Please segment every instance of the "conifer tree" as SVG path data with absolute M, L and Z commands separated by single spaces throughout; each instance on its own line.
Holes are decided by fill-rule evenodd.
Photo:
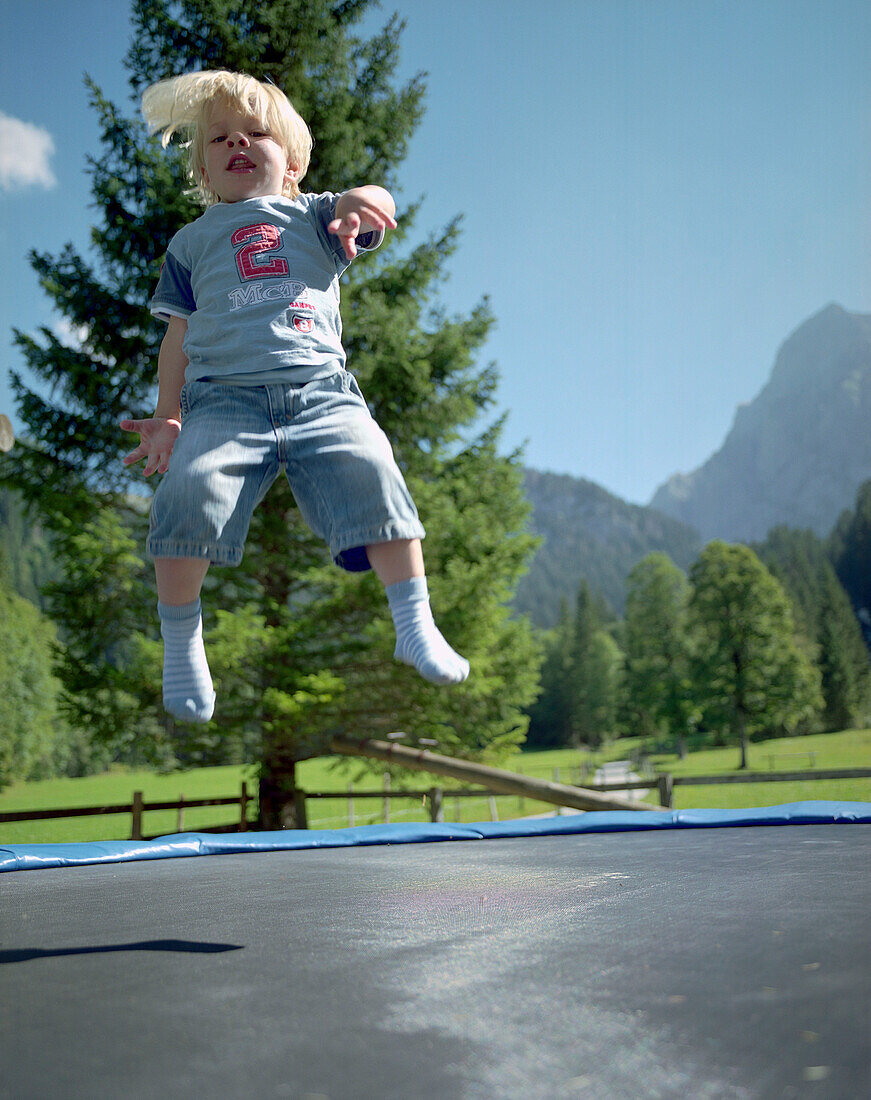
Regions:
M 624 638 L 625 647 L 627 724 L 634 732 L 644 735 L 669 735 L 682 738 L 696 725 L 699 715 L 693 693 L 691 677 L 692 642 L 688 619 L 690 585 L 685 575 L 664 553 L 652 553 L 636 565 L 628 575 Z
M 563 605 L 557 627 L 545 636 L 545 653 L 541 678 L 542 688 L 540 698 L 530 710 L 529 742 L 537 747 L 573 746 L 582 743 L 597 746 L 615 733 L 622 681 L 621 677 L 622 655 L 616 641 L 604 627 L 608 614 L 604 601 L 583 580 L 577 591 L 573 614 Z
M 760 559 L 781 583 L 792 601 L 798 629 L 807 638 L 810 652 L 820 670 L 825 709 L 822 720 L 825 729 L 834 731 L 844 729 L 864 720 L 871 683 L 871 666 L 858 621 L 821 540 L 812 531 L 799 531 L 779 526 L 770 531 L 764 543 L 754 548 Z
M 850 599 L 861 625 L 866 644 L 871 651 L 871 480 L 864 483 L 858 491 L 855 509 L 845 511 L 838 520 L 829 541 L 829 552 L 839 578 Z
M 465 316 L 446 318 L 433 296 L 459 238 L 458 221 L 414 244 L 412 208 L 379 252 L 355 261 L 343 283 L 343 317 L 349 360 L 380 423 L 389 434 L 428 531 L 425 547 L 434 607 L 444 634 L 473 661 L 473 676 L 457 690 L 436 689 L 392 660 L 391 628 L 383 594 L 373 577 L 349 577 L 337 570 L 304 526 L 287 487 L 277 483 L 255 514 L 244 563 L 238 571 L 212 569 L 204 593 L 212 670 L 219 695 L 218 722 L 196 731 L 178 728 L 161 713 L 153 582 L 142 553 L 149 485 L 119 462 L 130 445 L 116 426 L 122 417 L 151 415 L 160 327 L 146 312 L 165 248 L 174 231 L 199 213 L 184 193 L 182 154 L 146 137 L 134 107 L 126 114 L 89 85 L 102 128 L 103 153 L 88 162 L 103 223 L 93 230 L 95 261 L 85 259 L 72 247 L 31 257 L 49 295 L 81 339 L 71 348 L 46 329 L 37 337 L 17 336 L 32 373 L 55 384 L 50 400 L 16 377 L 19 413 L 28 427 L 29 442 L 0 467 L 3 481 L 16 485 L 51 529 L 66 575 L 52 590 L 52 612 L 64 624 L 68 656 L 60 671 L 72 712 L 105 739 L 126 737 L 188 762 L 256 752 L 261 764 L 261 822 L 271 828 L 293 821 L 294 763 L 324 753 L 334 731 L 371 736 L 398 728 L 437 738 L 443 751 L 476 756 L 504 753 L 525 736 L 523 708 L 535 692 L 538 654 L 528 625 L 509 616 L 507 604 L 531 551 L 518 457 L 498 454 L 499 426 L 481 420 L 493 403 L 497 372 L 474 361 L 494 320 L 485 299 Z M 365 181 L 400 191 L 399 166 L 423 111 L 423 79 L 394 86 L 402 24 L 394 18 L 368 40 L 357 34 L 366 0 L 134 0 L 134 41 L 126 60 L 135 103 L 145 85 L 184 71 L 223 67 L 271 78 L 286 91 L 316 136 L 305 189 L 339 191 Z

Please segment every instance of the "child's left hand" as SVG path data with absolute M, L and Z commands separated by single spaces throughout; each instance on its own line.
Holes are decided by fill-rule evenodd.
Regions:
M 397 223 L 393 216 L 395 209 L 392 197 L 387 191 L 380 187 L 366 186 L 346 192 L 341 196 L 336 206 L 337 217 L 327 226 L 329 232 L 340 237 L 347 259 L 354 259 L 357 254 L 356 240 L 358 236 L 377 230 L 396 229 Z

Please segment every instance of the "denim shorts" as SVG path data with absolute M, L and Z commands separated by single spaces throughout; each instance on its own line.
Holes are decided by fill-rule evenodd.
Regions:
M 186 384 L 181 393 L 182 429 L 152 503 L 147 552 L 153 558 L 198 558 L 225 565 L 237 565 L 241 561 L 252 513 L 283 468 L 304 520 L 318 537 L 324 538 L 336 563 L 350 572 L 370 569 L 364 547 L 369 544 L 424 537 L 424 530 L 387 438 L 373 418 L 352 374 L 342 370 L 325 378 L 298 385 L 281 384 L 250 387 L 201 381 Z

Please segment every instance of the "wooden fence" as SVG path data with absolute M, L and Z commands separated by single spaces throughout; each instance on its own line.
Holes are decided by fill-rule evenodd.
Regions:
M 610 789 L 629 790 L 640 790 L 657 789 L 661 805 L 666 808 L 673 807 L 673 789 L 677 786 L 707 786 L 729 784 L 775 783 L 871 778 L 871 768 L 835 769 L 814 771 L 782 772 L 749 772 L 730 775 L 717 775 L 682 777 L 664 773 L 650 779 L 635 781 L 619 780 L 610 785 Z M 601 785 L 588 785 L 589 789 L 601 789 Z
M 177 801 L 145 802 L 141 791 L 133 792 L 132 802 L 105 806 L 26 811 L 0 812 L 0 826 L 4 823 L 115 814 L 131 814 L 131 840 L 155 839 L 143 836 L 142 825 L 144 812 L 175 810 L 177 814 L 177 832 L 184 831 L 184 811 L 200 807 L 235 806 L 239 809 L 237 823 L 196 830 L 206 832 L 246 831 L 253 824 L 248 821 L 248 811 L 254 800 L 243 781 L 239 796 L 207 799 L 185 799 L 181 796 Z M 632 781 L 618 780 L 610 784 L 584 784 L 587 790 L 605 792 L 612 791 L 657 790 L 661 807 L 672 808 L 674 788 L 678 786 L 703 786 L 727 784 L 801 782 L 827 780 L 871 778 L 871 768 L 849 768 L 816 771 L 743 773 L 739 774 L 684 777 L 661 774 L 653 778 Z M 433 788 L 413 790 L 392 788 L 386 774 L 382 791 L 359 791 L 350 786 L 346 792 L 297 792 L 297 809 L 302 811 L 302 827 L 306 827 L 305 804 L 310 799 L 347 800 L 348 825 L 355 825 L 355 803 L 360 800 L 382 800 L 382 819 L 389 824 L 393 799 L 422 801 L 427 807 L 432 822 L 444 822 L 444 803 L 447 798 L 459 800 L 469 798 L 487 799 L 491 820 L 498 820 L 496 792 L 485 788 L 469 788 L 453 789 Z M 524 800 L 520 798 L 520 816 L 523 812 Z
M 30 811 L 0 812 L 0 823 L 55 819 L 117 814 L 132 814 L 131 840 L 154 839 L 142 837 L 142 818 L 145 811 L 177 810 L 177 831 L 183 831 L 185 810 L 202 807 L 225 806 L 239 806 L 239 824 L 209 828 L 210 832 L 227 831 L 245 831 L 248 826 L 248 807 L 252 800 L 247 791 L 247 784 L 242 782 L 240 796 L 206 799 L 186 799 L 182 796 L 175 802 L 144 802 L 142 791 L 134 791 L 131 803 L 86 807 Z
M 252 823 L 248 821 L 248 806 L 255 800 L 248 794 L 247 783 L 242 782 L 240 796 L 205 799 L 186 799 L 182 796 L 176 801 L 146 802 L 141 791 L 134 791 L 131 803 L 85 807 L 24 811 L 0 812 L 0 825 L 5 823 L 119 814 L 131 814 L 131 840 L 155 839 L 143 835 L 143 813 L 151 811 L 177 811 L 177 832 L 184 832 L 184 815 L 186 810 L 203 807 L 226 806 L 238 806 L 239 810 L 237 823 L 223 826 L 210 826 L 196 831 L 213 832 L 247 831 Z M 382 799 L 382 814 L 386 823 L 390 820 L 392 798 L 421 801 L 428 805 L 430 820 L 434 822 L 444 822 L 444 801 L 447 793 L 439 787 L 421 790 L 391 789 L 386 775 L 383 791 L 359 791 L 350 786 L 346 792 L 305 792 L 297 789 L 297 811 L 302 817 L 302 827 L 306 827 L 306 802 L 310 799 L 348 800 L 348 824 L 353 826 L 355 821 L 355 802 L 359 800 Z M 498 821 L 495 798 L 492 792 L 482 789 L 459 789 L 448 792 L 451 798 L 459 799 L 472 797 L 488 799 L 491 818 Z

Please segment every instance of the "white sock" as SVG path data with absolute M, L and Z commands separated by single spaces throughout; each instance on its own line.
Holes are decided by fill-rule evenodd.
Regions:
M 161 632 L 164 640 L 163 699 L 166 710 L 178 719 L 207 723 L 212 717 L 216 698 L 203 644 L 201 604 L 198 598 L 191 603 L 177 606 L 158 603 L 158 612 L 161 622 Z
M 426 578 L 420 577 L 396 583 L 385 587 L 397 635 L 397 641 L 394 656 L 399 660 L 416 668 L 423 678 L 436 684 L 450 684 L 463 682 L 469 676 L 469 662 L 453 650 L 445 640 L 434 621 L 430 606 Z

